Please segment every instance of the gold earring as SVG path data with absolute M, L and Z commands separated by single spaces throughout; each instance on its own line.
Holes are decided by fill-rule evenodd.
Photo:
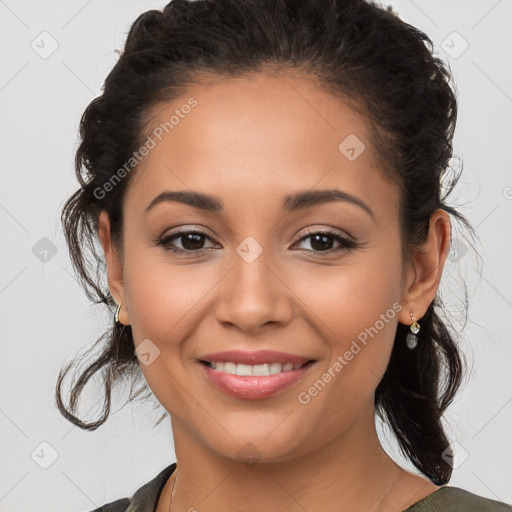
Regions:
M 420 326 L 417 321 L 414 320 L 412 312 L 410 312 L 410 315 L 413 322 L 410 326 L 410 332 L 407 333 L 406 340 L 407 347 L 412 350 L 413 349 L 417 346 L 418 339 L 417 338 L 417 334 L 420 330 Z
M 119 320 L 119 313 L 121 308 L 121 304 L 120 303 L 117 307 L 114 317 L 114 321 L 116 325 L 122 325 Z

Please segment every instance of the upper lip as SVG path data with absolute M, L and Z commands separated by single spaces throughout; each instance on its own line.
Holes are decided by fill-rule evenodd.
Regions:
M 202 356 L 200 359 L 207 362 L 232 362 L 238 364 L 244 364 L 253 365 L 277 363 L 286 364 L 286 363 L 301 364 L 308 362 L 312 358 L 303 357 L 298 355 L 270 350 L 249 351 L 233 350 L 213 353 Z

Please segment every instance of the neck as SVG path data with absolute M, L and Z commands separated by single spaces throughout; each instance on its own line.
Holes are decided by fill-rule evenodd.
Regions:
M 246 462 L 223 456 L 200 443 L 179 420 L 173 419 L 172 424 L 176 449 L 178 478 L 171 511 L 208 510 L 212 512 L 238 512 L 241 507 L 248 512 L 274 512 L 276 508 L 289 511 L 320 510 L 326 511 L 353 510 L 365 510 L 369 512 L 383 512 L 387 510 L 385 502 L 407 473 L 394 463 L 380 445 L 375 427 L 373 406 L 349 431 L 309 453 L 273 462 Z M 160 499 L 168 505 L 161 510 L 169 510 L 171 479 Z

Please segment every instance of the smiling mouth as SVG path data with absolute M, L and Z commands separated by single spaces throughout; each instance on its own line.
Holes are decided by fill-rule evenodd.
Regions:
M 291 363 L 277 363 L 279 362 L 254 365 L 236 363 L 227 361 L 225 362 L 212 362 L 201 360 L 201 363 L 216 371 L 232 375 L 245 376 L 249 377 L 254 376 L 267 376 L 294 371 L 313 364 L 316 360 L 309 360 L 304 363 L 293 364 Z

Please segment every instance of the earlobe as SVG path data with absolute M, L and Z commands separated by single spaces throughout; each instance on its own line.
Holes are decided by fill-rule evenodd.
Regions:
M 410 312 L 414 312 L 414 320 L 420 320 L 427 310 L 436 295 L 439 285 L 450 244 L 451 228 L 449 215 L 444 210 L 438 209 L 433 212 L 430 219 L 428 236 L 424 243 L 417 248 L 413 256 L 413 265 L 404 288 L 402 303 L 404 307 L 398 320 L 405 325 L 411 325 Z
M 103 210 L 99 215 L 98 224 L 98 237 L 104 252 L 107 271 L 109 288 L 116 304 L 126 304 L 123 279 L 123 272 L 121 260 L 114 247 L 112 240 L 110 228 L 110 220 L 107 212 Z M 123 321 L 123 312 L 126 312 L 126 305 L 119 313 L 119 318 L 121 323 L 128 325 L 129 321 Z

